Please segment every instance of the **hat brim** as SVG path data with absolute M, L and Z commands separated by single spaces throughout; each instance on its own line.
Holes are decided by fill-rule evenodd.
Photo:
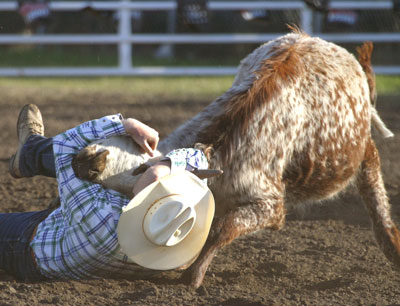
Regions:
M 130 201 L 121 214 L 117 229 L 118 239 L 123 253 L 127 255 L 132 261 L 146 268 L 158 270 L 168 270 L 177 268 L 187 263 L 199 254 L 207 239 L 214 214 L 215 207 L 213 195 L 206 185 L 199 178 L 187 171 L 183 171 L 165 177 L 158 181 L 151 184 L 144 189 Z M 143 229 L 143 220 L 149 208 L 158 200 L 166 196 L 171 195 L 171 191 L 175 191 L 175 195 L 178 186 L 181 194 L 187 198 L 195 201 L 196 221 L 190 233 L 179 243 L 173 246 L 160 246 L 153 243 L 147 239 Z

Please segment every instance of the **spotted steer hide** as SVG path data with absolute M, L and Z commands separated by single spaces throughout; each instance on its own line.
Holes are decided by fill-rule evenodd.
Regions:
M 371 135 L 371 122 L 384 137 L 393 136 L 379 117 L 373 105 L 375 101 L 375 80 L 371 64 L 372 44 L 366 43 L 358 49 L 359 61 L 343 48 L 318 38 L 296 31 L 262 45 L 242 60 L 232 86 L 202 111 L 178 128 L 159 144 L 159 151 L 164 154 L 175 148 L 189 147 L 199 142 L 213 149 L 209 167 L 225 171 L 222 176 L 208 181 L 216 200 L 216 216 L 208 241 L 194 264 L 183 274 L 182 279 L 195 288 L 201 285 L 208 266 L 218 251 L 238 236 L 267 228 L 279 230 L 284 224 L 286 211 L 302 203 L 319 201 L 336 195 L 352 182 L 356 184 L 369 212 L 378 244 L 389 260 L 400 266 L 400 235 L 390 215 L 390 207 L 381 175 L 379 155 Z M 149 159 L 139 154 L 131 155 L 135 163 L 124 162 L 110 153 L 119 145 L 114 143 L 108 155 L 104 157 L 106 169 L 111 166 L 119 171 L 102 171 L 108 173 L 125 172 L 129 174 L 136 166 Z M 103 176 L 97 176 L 96 181 L 112 188 Z M 108 139 L 102 145 L 107 146 Z

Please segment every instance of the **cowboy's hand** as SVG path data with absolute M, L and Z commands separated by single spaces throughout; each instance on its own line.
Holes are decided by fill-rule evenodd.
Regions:
M 128 135 L 130 135 L 135 142 L 148 154 L 153 157 L 154 155 L 154 151 L 157 147 L 159 140 L 159 135 L 157 131 L 143 123 L 135 119 L 130 118 L 122 120 L 122 122 L 126 131 Z

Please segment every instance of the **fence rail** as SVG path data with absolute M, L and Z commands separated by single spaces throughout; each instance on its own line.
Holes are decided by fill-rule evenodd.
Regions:
M 132 44 L 216 44 L 261 43 L 276 38 L 284 33 L 260 34 L 131 34 L 130 10 L 143 11 L 170 11 L 176 9 L 176 1 L 133 1 L 123 0 L 106 2 L 94 1 L 72 2 L 62 1 L 49 3 L 50 9 L 54 11 L 77 11 L 89 6 L 97 10 L 114 10 L 119 12 L 119 25 L 117 34 L 37 35 L 18 35 L 0 34 L 0 45 L 15 44 L 117 44 L 119 52 L 119 66 L 112 68 L 107 67 L 85 68 L 66 68 L 62 67 L 40 68 L 25 67 L 21 68 L 0 68 L 0 76 L 74 76 L 129 75 L 230 75 L 236 73 L 236 67 L 133 67 L 131 58 Z M 211 1 L 207 4 L 210 10 L 231 10 L 256 9 L 279 10 L 300 10 L 301 26 L 308 34 L 313 34 L 312 19 L 312 11 L 301 1 L 277 1 L 273 2 L 263 1 Z M 331 41 L 340 43 L 353 42 L 357 43 L 367 40 L 375 42 L 400 42 L 400 33 L 333 33 L 329 34 L 317 33 L 321 38 Z M 329 7 L 333 9 L 348 9 L 381 10 L 392 9 L 392 1 L 331 1 Z M 374 66 L 376 73 L 381 74 L 400 74 L 400 66 Z M 16 11 L 19 4 L 15 1 L 2 1 L 0 5 L 0 11 Z
M 85 1 L 79 2 L 63 1 L 49 2 L 50 9 L 54 11 L 72 11 L 80 10 L 89 6 L 94 9 L 99 10 L 117 10 L 122 9 L 139 10 L 143 11 L 148 10 L 152 11 L 159 10 L 172 10 L 177 8 L 176 1 L 95 1 Z M 209 1 L 207 7 L 211 10 L 221 10 L 266 9 L 270 10 L 293 9 L 304 9 L 306 7 L 302 1 Z M 391 9 L 393 5 L 391 1 L 332 1 L 328 6 L 333 9 L 355 9 L 380 10 Z M 18 9 L 18 3 L 15 1 L 2 1 L 0 4 L 0 11 L 12 11 Z

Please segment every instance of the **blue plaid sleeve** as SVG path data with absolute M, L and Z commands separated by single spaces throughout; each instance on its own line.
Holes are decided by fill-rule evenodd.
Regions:
M 66 222 L 81 222 L 82 218 L 87 215 L 87 210 L 95 203 L 97 199 L 108 197 L 113 197 L 120 198 L 117 200 L 122 206 L 124 195 L 106 190 L 100 185 L 81 180 L 75 176 L 71 163 L 74 156 L 83 148 L 95 140 L 120 135 L 125 135 L 126 133 L 121 120 L 121 115 L 117 114 L 86 122 L 59 135 L 53 138 L 53 147 L 55 156 L 56 172 L 62 212 Z
M 55 151 L 56 157 L 65 154 L 77 153 L 80 150 L 96 140 L 103 139 L 113 136 L 126 135 L 126 132 L 122 123 L 123 118 L 121 114 L 117 114 L 113 115 L 107 116 L 99 119 L 86 122 L 74 128 L 70 129 L 63 133 L 53 137 L 53 147 L 55 147 L 59 150 Z

